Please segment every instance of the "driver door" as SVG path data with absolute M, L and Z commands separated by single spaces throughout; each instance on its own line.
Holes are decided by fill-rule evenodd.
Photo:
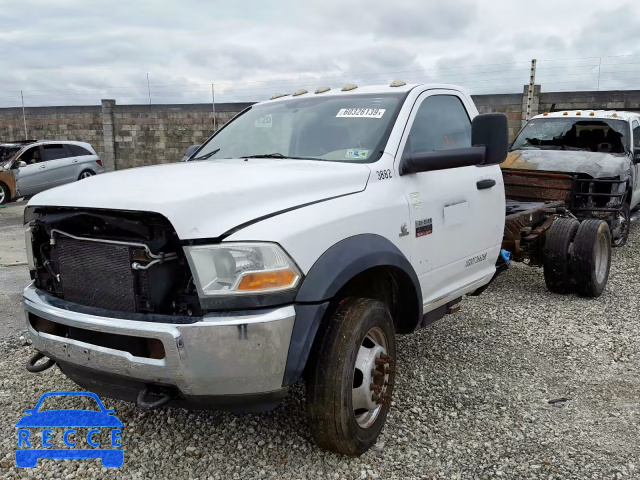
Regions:
M 33 195 L 47 188 L 47 177 L 46 173 L 47 165 L 43 160 L 42 153 L 39 146 L 34 146 L 25 150 L 14 162 L 13 168 L 15 172 L 17 187 L 20 196 L 28 196 Z M 27 164 L 24 166 L 18 166 L 21 161 Z

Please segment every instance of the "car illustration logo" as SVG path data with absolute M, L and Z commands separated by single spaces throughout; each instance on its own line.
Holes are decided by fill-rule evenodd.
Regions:
M 121 429 L 123 424 L 114 414 L 114 410 L 105 408 L 96 393 L 73 391 L 45 392 L 39 399 L 34 408 L 25 410 L 25 415 L 16 423 L 18 438 L 18 446 L 15 452 L 15 464 L 21 468 L 31 468 L 36 466 L 39 459 L 91 459 L 100 458 L 103 466 L 109 468 L 118 468 L 124 464 L 124 452 L 121 446 Z M 96 402 L 97 410 L 81 409 L 77 408 L 48 410 L 42 408 L 44 402 L 51 397 L 88 397 Z M 109 449 L 101 444 L 103 430 L 109 429 Z M 54 448 L 55 441 L 55 447 L 63 445 L 70 448 Z M 41 440 L 35 435 L 41 431 Z M 88 431 L 84 434 L 79 429 Z

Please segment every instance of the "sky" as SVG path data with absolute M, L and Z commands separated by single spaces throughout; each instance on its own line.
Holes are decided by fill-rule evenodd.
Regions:
M 529 79 L 531 58 L 538 58 L 536 79 L 544 91 L 581 90 L 640 89 L 640 3 L 636 0 L 610 0 L 606 2 L 563 0 L 518 1 L 514 0 L 183 0 L 179 1 L 157 0 L 0 0 L 0 107 L 20 106 L 23 94 L 25 106 L 85 104 L 98 104 L 101 98 L 114 98 L 119 103 L 156 103 L 212 102 L 212 83 L 216 102 L 262 100 L 277 92 L 328 85 L 387 83 L 396 78 L 412 83 L 425 82 L 456 83 L 467 87 L 474 93 L 521 92 Z

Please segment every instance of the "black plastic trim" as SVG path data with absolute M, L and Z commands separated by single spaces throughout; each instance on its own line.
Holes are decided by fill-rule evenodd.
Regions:
M 399 268 L 410 277 L 418 295 L 417 301 L 414 307 L 418 318 L 422 316 L 422 300 L 420 284 L 417 275 L 410 262 L 398 248 L 386 238 L 376 234 L 359 234 L 345 239 L 337 243 L 327 250 L 313 265 L 304 280 L 296 297 L 296 302 L 303 303 L 319 303 L 332 298 L 347 282 L 358 274 L 370 268 L 381 266 L 390 266 Z
M 258 308 L 269 307 L 274 307 L 293 303 L 297 294 L 297 290 L 287 290 L 289 291 L 266 294 L 236 295 L 232 295 L 204 297 L 199 298 L 201 307 L 204 313 L 210 312 Z
M 296 316 L 289 346 L 289 348 L 282 387 L 287 387 L 294 384 L 300 377 L 304 370 L 316 333 L 324 315 L 329 305 L 329 301 L 324 303 L 316 304 L 295 305 Z

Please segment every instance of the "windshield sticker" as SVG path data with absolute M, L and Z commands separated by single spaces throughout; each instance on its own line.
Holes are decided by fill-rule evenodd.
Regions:
M 273 122 L 272 115 L 268 114 L 255 120 L 254 125 L 257 128 L 271 128 Z
M 369 150 L 363 149 L 350 149 L 346 151 L 345 158 L 350 159 L 367 159 L 369 152 Z
M 338 118 L 370 118 L 381 119 L 387 109 L 354 108 L 344 108 L 339 111 L 336 116 Z

